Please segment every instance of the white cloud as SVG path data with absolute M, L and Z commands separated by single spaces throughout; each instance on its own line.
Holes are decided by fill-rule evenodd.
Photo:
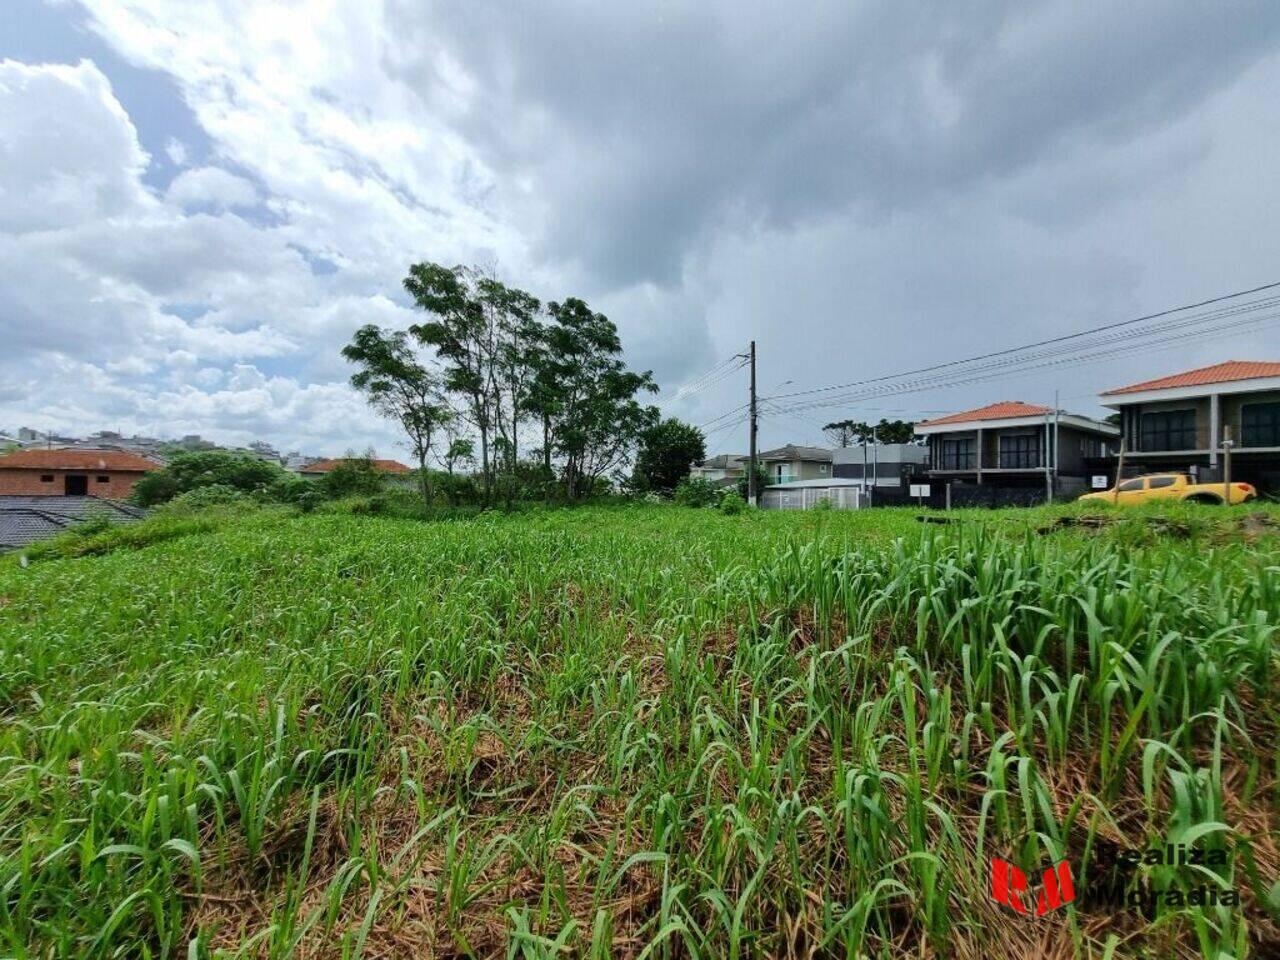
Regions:
M 13 153 L 0 170 L 0 277 L 0 380 L 14 385 L 0 396 L 0 420 L 88 432 L 105 424 L 173 435 L 197 431 L 243 443 L 255 430 L 281 444 L 311 443 L 318 452 L 340 452 L 351 444 L 390 446 L 390 435 L 349 388 L 337 350 L 358 324 L 379 318 L 405 326 L 408 312 L 383 296 L 384 285 L 363 280 L 358 290 L 345 289 L 346 278 L 317 275 L 297 247 L 304 236 L 288 221 L 251 222 L 229 210 L 256 205 L 259 192 L 249 180 L 214 166 L 185 170 L 159 199 L 141 181 L 148 162 L 131 122 L 94 63 L 36 65 L 0 63 L 0 150 Z M 269 359 L 282 371 L 269 376 L 254 364 Z M 322 367 L 328 382 L 299 384 Z M 170 158 L 185 159 L 179 146 L 172 148 Z
M 258 201 L 257 190 L 249 180 L 216 167 L 202 167 L 183 171 L 170 183 L 165 197 L 172 203 L 185 209 L 229 209 L 235 207 L 253 207 Z
M 150 159 L 140 146 L 128 116 L 113 95 L 108 80 L 94 64 L 85 60 L 76 65 L 29 65 L 6 59 L 0 62 L 0 171 L 0 231 L 15 233 L 59 228 L 145 209 L 153 203 L 139 180 Z

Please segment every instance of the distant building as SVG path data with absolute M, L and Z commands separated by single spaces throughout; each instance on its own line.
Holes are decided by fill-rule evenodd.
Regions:
M 1118 411 L 1125 442 L 1125 474 L 1174 471 L 1196 474 L 1204 483 L 1222 479 L 1222 444 L 1229 430 L 1232 442 L 1232 479 L 1250 482 L 1264 491 L 1280 491 L 1280 362 L 1229 361 L 1109 390 L 1100 395 L 1101 404 Z
M 745 455 L 727 454 L 719 454 L 693 466 L 690 471 L 690 477 L 704 479 L 718 486 L 726 486 L 732 484 L 745 475 L 749 458 Z
M 898 487 L 916 477 L 928 472 L 929 447 L 916 444 L 869 444 L 832 450 L 833 464 L 833 475 L 838 478 L 861 479 L 865 477 L 868 483 L 880 487 Z
M 832 450 L 824 448 L 789 444 L 784 446 L 757 454 L 757 461 L 763 464 L 770 484 L 777 484 L 810 479 L 824 479 L 832 476 Z
M 298 472 L 303 476 L 318 477 L 330 472 L 343 463 L 363 460 L 363 458 L 336 458 L 316 461 L 301 467 Z M 377 472 L 389 475 L 405 475 L 411 473 L 411 468 L 397 461 L 388 459 L 373 459 L 372 464 Z
M 90 496 L 109 499 L 122 499 L 128 496 L 139 479 L 147 472 L 160 468 L 157 463 L 125 451 L 80 449 L 44 449 L 35 447 L 0 456 L 0 495 L 53 496 Z
M 928 439 L 930 454 L 929 478 L 937 481 L 1045 489 L 1047 476 L 1056 476 L 1062 492 L 1078 492 L 1089 486 L 1087 460 L 1105 455 L 1108 443 L 1118 440 L 1119 428 L 1101 421 L 1020 401 L 1004 401 L 918 423 L 915 432 Z

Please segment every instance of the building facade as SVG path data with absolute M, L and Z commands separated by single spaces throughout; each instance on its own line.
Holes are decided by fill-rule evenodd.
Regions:
M 0 495 L 51 496 L 91 496 L 106 499 L 124 499 L 129 496 L 138 480 L 148 472 L 159 468 L 158 464 L 134 454 L 122 451 L 82 449 L 39 449 L 31 448 L 0 456 Z
M 1105 422 L 1020 401 L 1005 401 L 916 424 L 916 433 L 927 438 L 929 447 L 929 478 L 934 481 L 1048 489 L 1051 485 L 1056 493 L 1081 492 L 1088 487 L 1089 460 L 1105 456 L 1120 436 L 1119 428 Z
M 1188 472 L 1204 483 L 1222 480 L 1224 441 L 1231 440 L 1232 479 L 1251 483 L 1266 492 L 1280 492 L 1280 362 L 1228 361 L 1105 391 L 1100 402 L 1118 412 L 1124 444 L 1126 475 L 1167 471 Z
M 748 455 L 720 454 L 694 465 L 690 471 L 690 477 L 704 479 L 718 486 L 730 486 L 746 474 Z
M 833 451 L 823 448 L 789 444 L 784 446 L 757 454 L 757 461 L 763 465 L 770 485 L 804 480 L 825 479 L 832 477 Z

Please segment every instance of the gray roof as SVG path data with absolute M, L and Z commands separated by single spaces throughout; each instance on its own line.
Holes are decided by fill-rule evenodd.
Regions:
M 720 454 L 704 460 L 697 466 L 708 469 L 724 469 L 741 466 L 750 458 L 746 455 L 730 454 Z
M 16 496 L 0 496 L 0 550 L 21 546 L 56 535 L 76 523 L 92 517 L 105 516 L 113 522 L 131 522 L 145 516 L 145 512 L 129 505 L 87 496 Z
M 832 462 L 832 451 L 826 448 L 789 444 L 757 455 L 758 459 L 763 461 L 782 460 L 806 460 L 820 462 Z

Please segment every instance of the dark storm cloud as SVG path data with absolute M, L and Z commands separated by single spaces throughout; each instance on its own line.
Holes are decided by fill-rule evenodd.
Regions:
M 540 4 L 514 16 L 508 4 L 443 5 L 426 19 L 405 3 L 397 10 L 393 64 L 400 76 L 431 96 L 459 68 L 473 86 L 458 127 L 500 173 L 529 178 L 534 233 L 548 259 L 580 261 L 601 284 L 677 283 L 687 254 L 725 224 L 788 228 L 807 220 L 848 213 L 874 222 L 898 209 L 913 209 L 981 181 L 1017 175 L 1063 151 L 1105 149 L 1169 123 L 1228 84 L 1277 44 L 1280 9 L 1264 1 L 1234 5 L 1139 3 L 1104 5 L 843 4 L 761 11 L 736 4 Z

